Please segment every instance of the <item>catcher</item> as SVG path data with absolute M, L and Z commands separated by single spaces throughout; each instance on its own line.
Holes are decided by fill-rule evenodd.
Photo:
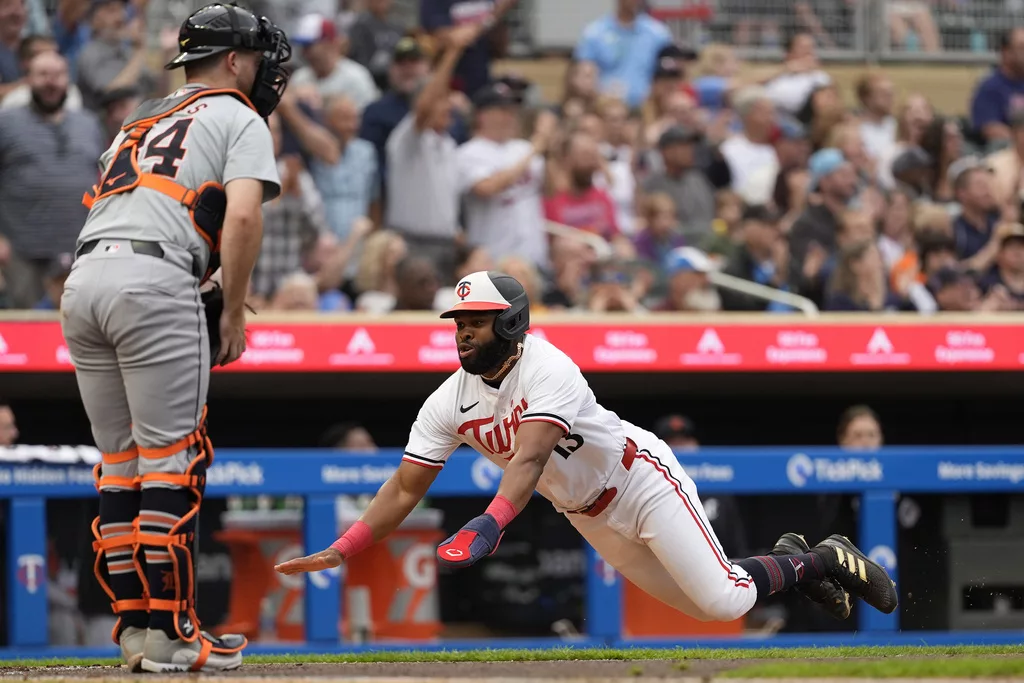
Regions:
M 182 25 L 179 35 L 180 54 L 165 68 L 184 67 L 187 85 L 163 99 L 144 102 L 129 118 L 101 161 L 100 183 L 82 200 L 91 211 L 77 242 L 76 259 L 62 296 L 62 328 L 75 369 L 79 389 L 102 460 L 95 473 L 100 496 L 100 515 L 93 523 L 96 574 L 119 618 L 112 635 L 130 669 L 156 672 L 229 670 L 240 666 L 246 639 L 240 635 L 214 638 L 201 630 L 195 612 L 194 554 L 200 506 L 213 451 L 204 425 L 210 367 L 235 362 L 245 350 L 245 298 L 262 237 L 261 204 L 280 193 L 271 134 L 265 120 L 277 106 L 288 80 L 282 65 L 292 53 L 285 34 L 268 20 L 234 5 L 212 4 L 195 11 Z M 223 286 L 200 295 L 201 288 L 219 267 Z

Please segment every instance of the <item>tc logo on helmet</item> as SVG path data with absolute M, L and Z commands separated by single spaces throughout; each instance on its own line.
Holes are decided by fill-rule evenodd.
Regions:
M 469 295 L 471 291 L 470 281 L 464 280 L 457 285 L 456 292 L 460 299 L 464 301 Z

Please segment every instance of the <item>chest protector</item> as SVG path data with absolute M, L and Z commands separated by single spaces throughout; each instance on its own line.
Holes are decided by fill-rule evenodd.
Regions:
M 212 181 L 206 182 L 197 188 L 187 188 L 174 180 L 177 170 L 175 165 L 158 164 L 151 173 L 141 171 L 138 163 L 139 149 L 144 147 L 147 136 L 157 122 L 190 106 L 201 98 L 219 95 L 231 95 L 250 108 L 254 107 L 246 96 L 234 89 L 198 89 L 174 97 L 147 101 L 127 118 L 121 130 L 128 135 L 117 150 L 111 163 L 92 192 L 84 194 L 82 202 L 89 210 L 98 202 L 108 197 L 142 188 L 162 193 L 184 206 L 188 210 L 194 228 L 210 249 L 209 266 L 200 279 L 205 282 L 220 266 L 221 233 L 226 209 L 226 195 L 222 184 Z M 168 173 L 155 172 L 160 167 L 168 167 Z

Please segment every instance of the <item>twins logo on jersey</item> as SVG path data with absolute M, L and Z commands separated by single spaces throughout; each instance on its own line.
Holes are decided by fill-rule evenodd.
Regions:
M 458 429 L 458 435 L 464 436 L 471 432 L 472 437 L 480 446 L 490 454 L 502 456 L 507 460 L 512 458 L 512 441 L 520 425 L 522 415 L 528 406 L 524 397 L 518 405 L 514 406 L 510 414 L 502 419 L 500 423 L 495 424 L 494 416 L 470 420 L 461 424 Z

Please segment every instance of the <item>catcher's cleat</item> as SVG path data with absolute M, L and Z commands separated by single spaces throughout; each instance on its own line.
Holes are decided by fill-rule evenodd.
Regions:
M 161 629 L 149 629 L 145 642 L 144 655 L 141 661 L 141 667 L 143 671 L 158 673 L 183 672 L 210 672 L 234 670 L 241 666 L 243 658 L 241 650 L 245 644 L 244 636 L 226 635 L 216 639 L 204 631 L 191 642 L 176 638 L 172 639 Z
M 794 591 L 804 596 L 811 601 L 817 604 L 830 615 L 839 620 L 843 620 L 849 617 L 851 610 L 849 594 L 841 587 L 831 580 L 820 580 L 803 582 L 793 587 Z M 769 554 L 775 556 L 804 554 L 809 552 L 809 547 L 804 537 L 799 534 L 790 532 L 782 535 Z
M 147 629 L 132 627 L 127 627 L 122 630 L 119 639 L 119 644 L 122 656 L 125 662 L 125 667 L 130 671 L 134 673 L 140 673 L 144 646 L 147 633 Z
M 809 551 L 823 558 L 829 576 L 850 593 L 860 598 L 873 607 L 886 614 L 892 613 L 898 605 L 898 596 L 895 585 L 882 566 L 871 560 L 852 544 L 845 536 L 834 534 Z

